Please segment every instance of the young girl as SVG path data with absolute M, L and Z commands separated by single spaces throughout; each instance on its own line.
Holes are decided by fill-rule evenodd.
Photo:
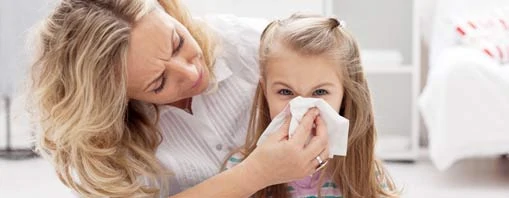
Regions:
M 260 58 L 260 70 L 261 78 L 256 93 L 252 110 L 248 133 L 245 145 L 225 162 L 225 168 L 228 169 L 237 164 L 254 150 L 258 139 L 274 117 L 279 114 L 292 99 L 298 96 L 305 97 L 322 98 L 342 116 L 350 121 L 347 152 L 347 156 L 336 156 L 328 160 L 326 167 L 307 178 L 289 183 L 270 186 L 255 193 L 253 197 L 343 197 L 347 198 L 396 197 L 397 193 L 389 175 L 385 173 L 381 163 L 375 159 L 374 150 L 376 134 L 372 106 L 368 86 L 361 66 L 359 50 L 356 42 L 337 19 L 318 16 L 299 15 L 282 20 L 277 20 L 268 25 L 262 34 L 259 52 Z M 319 116 L 315 121 L 317 134 L 323 127 L 323 122 Z M 327 154 L 319 154 L 323 160 Z

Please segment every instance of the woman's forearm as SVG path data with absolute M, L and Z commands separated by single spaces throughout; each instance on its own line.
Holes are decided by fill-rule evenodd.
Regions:
M 276 132 L 268 136 L 265 142 L 260 145 L 246 158 L 239 164 L 193 187 L 172 197 L 175 198 L 202 197 L 222 197 L 231 198 L 248 197 L 259 190 L 271 185 L 301 179 L 314 173 L 318 164 L 314 159 L 328 147 L 328 136 L 326 132 L 316 133 L 309 142 L 314 146 L 309 146 L 305 147 L 306 141 L 312 133 L 312 126 L 319 113 L 318 109 L 312 109 L 304 116 L 292 139 L 288 139 L 288 131 L 290 119 L 286 118 L 285 124 Z M 324 153 L 326 157 L 329 153 Z
M 241 163 L 236 166 L 208 179 L 201 183 L 178 194 L 170 197 L 173 198 L 206 197 L 220 197 L 231 198 L 248 197 L 266 186 L 261 175 L 257 173 L 256 168 L 249 167 L 249 164 L 245 163 Z

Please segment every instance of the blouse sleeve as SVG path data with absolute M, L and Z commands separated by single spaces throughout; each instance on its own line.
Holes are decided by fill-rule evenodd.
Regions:
M 217 52 L 219 61 L 223 61 L 230 69 L 234 73 L 243 78 L 251 83 L 257 83 L 259 79 L 259 75 L 258 52 L 261 34 L 262 33 L 269 21 L 261 18 L 253 18 L 237 17 L 233 15 L 214 15 L 205 17 L 205 21 L 213 31 L 219 42 L 218 52 Z

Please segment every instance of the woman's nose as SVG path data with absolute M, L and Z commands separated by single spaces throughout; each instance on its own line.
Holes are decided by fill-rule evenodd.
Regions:
M 174 62 L 170 67 L 170 75 L 173 75 L 175 79 L 179 81 L 180 82 L 191 81 L 195 81 L 199 76 L 199 72 L 197 67 L 195 63 L 195 61 L 190 60 L 190 61 L 182 59 L 174 61 Z

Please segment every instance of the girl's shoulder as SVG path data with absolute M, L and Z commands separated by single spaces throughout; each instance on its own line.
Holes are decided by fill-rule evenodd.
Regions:
M 225 164 L 224 169 L 225 170 L 227 170 L 237 165 L 242 162 L 245 158 L 245 155 L 241 152 L 236 152 L 228 158 Z
M 381 162 L 376 161 L 378 162 L 375 165 L 375 178 L 381 190 L 388 194 L 384 195 L 378 196 L 382 198 L 387 197 L 399 197 L 399 191 L 397 188 L 388 172 Z

